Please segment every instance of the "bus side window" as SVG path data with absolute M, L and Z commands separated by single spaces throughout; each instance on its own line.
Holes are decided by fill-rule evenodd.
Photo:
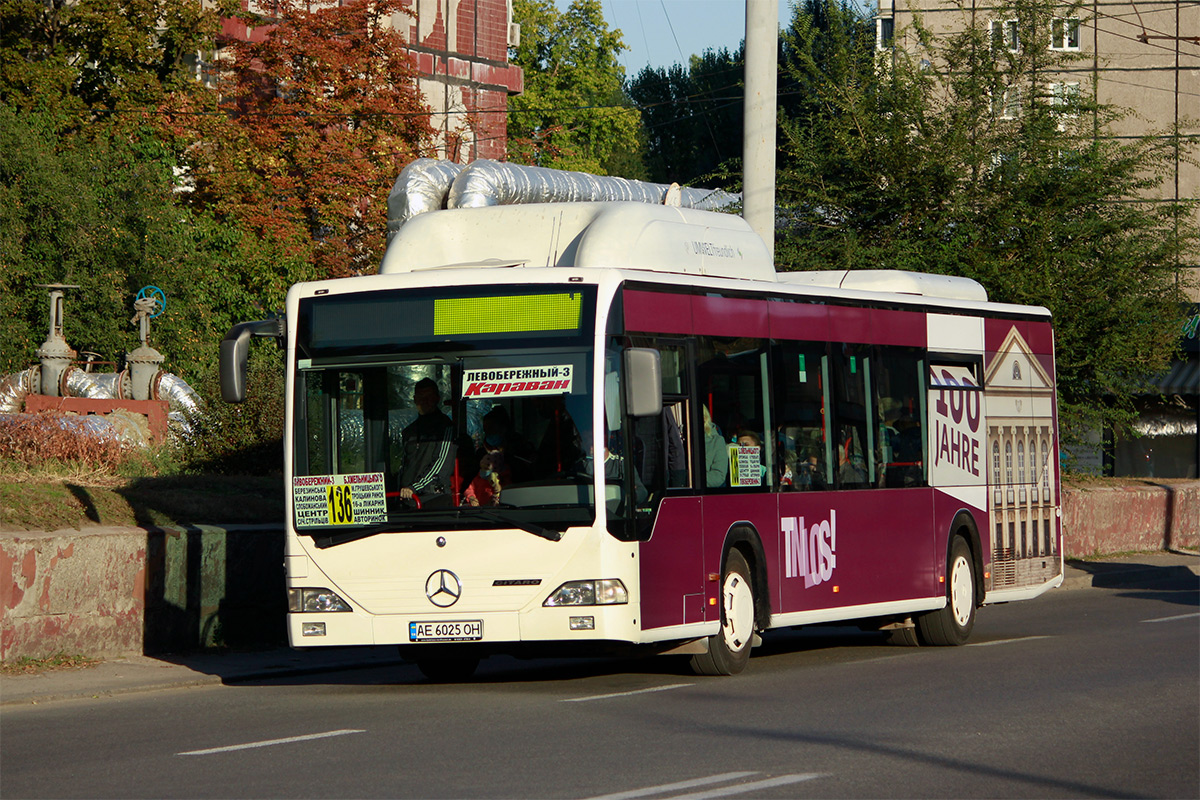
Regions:
M 871 418 L 873 410 L 868 402 L 871 365 L 870 346 L 841 344 L 834 386 L 834 409 L 837 434 L 834 441 L 837 463 L 836 476 L 838 489 L 865 489 L 876 485 L 877 466 L 874 431 Z
M 925 485 L 925 414 L 921 387 L 923 367 L 919 352 L 913 349 L 896 347 L 878 347 L 872 374 L 872 392 L 875 409 L 874 418 L 878 427 L 876 452 L 881 468 L 882 485 L 889 488 L 920 486 Z
M 714 488 L 719 467 L 714 463 L 717 453 L 716 436 L 724 440 L 721 455 L 727 462 L 725 484 L 743 491 L 766 490 L 772 482 L 772 475 L 763 476 L 754 464 L 746 461 L 736 473 L 731 467 L 739 464 L 736 447 L 738 432 L 751 430 L 762 441 L 762 432 L 771 425 L 768 407 L 764 404 L 767 360 L 766 340 L 756 338 L 702 337 L 697 337 L 698 359 L 697 377 L 699 402 L 710 412 L 711 420 L 706 420 L 705 441 L 705 459 L 709 474 L 707 485 Z M 769 463 L 773 463 L 773 455 L 762 454 Z
M 827 346 L 823 343 L 801 342 L 782 342 L 775 350 L 774 376 L 775 390 L 774 405 L 777 422 L 774 433 L 775 461 L 779 491 L 799 491 L 822 490 L 833 486 L 832 473 L 836 465 L 829 421 L 829 376 Z
M 633 419 L 633 463 L 639 475 L 652 494 L 657 495 L 667 488 L 686 488 L 692 485 L 689 441 L 689 407 L 686 397 L 689 389 L 688 362 L 685 345 L 666 343 L 654 337 L 635 336 L 630 339 L 631 346 L 656 348 L 659 352 L 662 375 L 663 410 L 660 415 Z

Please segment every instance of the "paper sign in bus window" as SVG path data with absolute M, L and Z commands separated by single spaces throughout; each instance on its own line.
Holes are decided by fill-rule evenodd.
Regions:
M 730 485 L 734 487 L 747 487 L 762 486 L 763 468 L 760 457 L 761 448 L 756 446 L 729 444 L 728 449 L 730 464 Z
M 298 476 L 293 478 L 293 507 L 297 527 L 378 523 L 386 520 L 386 499 L 383 472 L 372 473 L 318 476 Z
M 573 375 L 572 364 L 490 369 L 470 369 L 464 371 L 463 394 L 465 398 L 484 398 L 521 397 L 568 394 L 572 391 Z

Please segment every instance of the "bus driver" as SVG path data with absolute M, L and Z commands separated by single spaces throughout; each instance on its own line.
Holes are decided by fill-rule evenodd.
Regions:
M 453 422 L 441 409 L 440 390 L 432 378 L 423 378 L 414 387 L 414 404 L 418 412 L 418 418 L 403 429 L 403 460 L 399 475 L 400 497 L 407 500 L 415 496 L 422 502 L 439 495 L 448 495 L 452 485 L 457 449 L 453 439 Z

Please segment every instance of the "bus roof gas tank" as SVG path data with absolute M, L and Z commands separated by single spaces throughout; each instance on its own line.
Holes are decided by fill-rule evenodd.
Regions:
M 776 273 L 766 245 L 741 217 L 729 214 L 632 202 L 584 202 L 528 204 L 445 210 L 423 214 L 407 221 L 390 243 L 379 270 L 384 274 L 446 268 L 479 267 L 554 267 L 627 269 L 775 282 Z

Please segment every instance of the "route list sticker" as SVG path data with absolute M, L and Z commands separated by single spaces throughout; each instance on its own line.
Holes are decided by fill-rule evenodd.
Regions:
M 306 476 L 293 477 L 293 504 L 297 527 L 360 524 L 370 524 L 386 521 L 386 500 L 383 472 L 357 474 Z
M 730 462 L 729 477 L 731 487 L 749 487 L 762 485 L 763 471 L 761 464 L 759 447 L 734 444 L 729 444 L 728 451 Z

